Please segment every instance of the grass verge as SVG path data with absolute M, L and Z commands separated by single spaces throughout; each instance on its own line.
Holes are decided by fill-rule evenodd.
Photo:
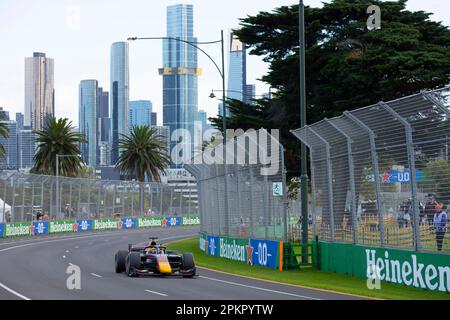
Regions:
M 366 279 L 357 278 L 351 276 L 319 271 L 310 267 L 303 267 L 298 270 L 280 271 L 263 267 L 249 266 L 242 263 L 206 255 L 199 249 L 197 237 L 184 240 L 172 242 L 167 245 L 169 249 L 181 252 L 191 252 L 194 254 L 196 263 L 198 266 L 231 273 L 244 276 L 313 288 L 328 290 L 380 299 L 388 299 L 403 300 L 407 299 L 446 300 L 450 300 L 450 294 L 418 289 L 410 288 L 404 286 L 381 282 L 381 290 L 369 290 L 366 285 Z

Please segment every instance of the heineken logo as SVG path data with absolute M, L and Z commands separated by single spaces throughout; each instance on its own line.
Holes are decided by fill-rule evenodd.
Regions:
M 182 224 L 185 225 L 199 225 L 200 223 L 199 217 L 183 217 Z
M 141 227 L 151 227 L 162 226 L 162 221 L 161 219 L 153 218 L 139 218 L 138 221 L 138 226 Z
M 219 256 L 225 258 L 237 261 L 241 261 L 244 262 L 246 261 L 245 252 L 246 250 L 245 245 L 240 245 L 235 243 L 237 242 L 233 239 L 231 243 L 226 243 L 225 239 L 220 238 L 220 243 L 219 250 L 220 248 Z
M 50 233 L 54 233 L 73 232 L 74 230 L 74 222 L 72 221 L 64 221 L 60 222 L 50 222 Z
M 95 223 L 95 230 L 113 229 L 117 229 L 118 227 L 118 221 L 114 220 L 96 220 Z
M 18 236 L 29 235 L 30 233 L 30 225 L 20 224 L 6 224 L 5 232 L 5 236 Z
M 419 288 L 431 290 L 436 290 L 444 292 L 450 292 L 450 267 L 444 265 L 440 266 L 436 266 L 432 264 L 427 264 L 418 260 L 417 255 L 412 253 L 409 258 L 402 261 L 393 259 L 389 257 L 389 252 L 385 251 L 383 256 L 376 256 L 376 250 L 366 249 L 366 263 L 367 277 L 393 283 L 402 284 Z

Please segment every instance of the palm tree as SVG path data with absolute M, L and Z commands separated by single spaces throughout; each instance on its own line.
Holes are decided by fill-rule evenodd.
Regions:
M 46 124 L 45 129 L 34 131 L 37 136 L 34 142 L 38 143 L 37 151 L 34 157 L 35 164 L 31 171 L 33 173 L 56 175 L 56 155 L 66 155 L 59 159 L 59 174 L 63 176 L 75 177 L 82 167 L 83 162 L 80 156 L 79 144 L 87 142 L 83 134 L 75 132 L 72 122 L 65 118 L 56 119 L 55 117 L 51 117 Z
M 7 126 L 6 122 L 3 121 L 3 115 L 4 114 L 0 113 L 0 136 L 6 139 L 9 138 L 9 130 Z M 4 146 L 0 144 L 0 159 L 1 159 L 5 158 L 6 152 Z
M 140 182 L 144 182 L 146 175 L 154 181 L 161 182 L 160 173 L 168 167 L 170 161 L 165 143 L 162 136 L 158 135 L 156 129 L 147 125 L 143 126 L 133 126 L 129 136 L 121 134 L 117 148 L 121 153 L 116 163 L 115 167 L 132 179 L 133 177 Z M 143 197 L 144 187 L 142 183 L 140 185 L 139 202 L 141 214 L 143 211 Z

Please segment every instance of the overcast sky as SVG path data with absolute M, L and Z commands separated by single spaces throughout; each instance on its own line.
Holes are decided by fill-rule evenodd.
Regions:
M 189 1 L 155 0 L 0 0 L 0 106 L 6 107 L 13 119 L 16 112 L 24 112 L 24 58 L 31 56 L 33 52 L 45 52 L 47 56 L 55 59 L 56 116 L 70 118 L 78 126 L 78 83 L 84 79 L 97 79 L 102 87 L 109 91 L 109 57 L 111 44 L 116 41 L 122 41 L 131 36 L 164 36 L 166 32 L 166 6 L 181 3 L 194 4 L 194 32 L 200 42 L 220 39 L 220 29 L 227 30 L 238 26 L 238 19 L 264 10 L 269 11 L 279 6 L 297 3 L 291 0 L 193 0 Z M 162 125 L 162 80 L 157 71 L 162 63 L 162 48 L 161 41 L 138 41 L 130 44 L 130 100 L 144 99 L 153 101 L 154 111 L 158 111 L 158 123 Z M 211 89 L 221 89 L 221 80 L 217 72 L 206 58 L 199 54 L 199 66 L 205 71 L 199 80 L 199 109 L 207 110 L 208 116 L 216 116 L 218 101 L 208 98 Z M 422 10 L 434 13 L 432 19 L 450 26 L 450 0 L 409 0 L 408 10 Z M 259 57 L 250 56 L 248 60 L 248 82 L 256 84 L 257 95 L 268 91 L 268 86 L 256 80 L 266 73 L 267 65 L 261 61 Z M 220 64 L 220 45 L 208 45 L 204 49 Z M 321 6 L 321 0 L 304 0 L 306 5 Z

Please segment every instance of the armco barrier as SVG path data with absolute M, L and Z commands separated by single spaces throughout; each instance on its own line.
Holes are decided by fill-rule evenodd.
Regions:
M 319 268 L 324 271 L 333 272 L 364 278 L 378 279 L 382 281 L 400 284 L 411 287 L 446 292 L 450 292 L 450 255 L 424 252 L 419 252 L 386 248 L 370 247 L 351 244 L 324 242 L 319 241 L 318 248 Z
M 112 219 L 88 219 L 72 220 L 50 221 L 19 222 L 11 223 L 4 223 L 0 224 L 0 238 L 6 237 L 27 236 L 37 236 L 45 234 L 67 233 L 76 232 L 111 230 L 121 230 L 156 227 L 169 227 L 192 226 L 201 224 L 197 216 L 181 217 L 169 217 L 150 217 L 136 218 L 132 217 Z
M 279 268 L 279 241 L 253 239 L 247 238 L 234 238 L 208 235 L 204 233 L 199 233 L 199 247 L 205 254 L 222 258 L 241 262 L 253 266 L 260 266 L 272 268 Z

